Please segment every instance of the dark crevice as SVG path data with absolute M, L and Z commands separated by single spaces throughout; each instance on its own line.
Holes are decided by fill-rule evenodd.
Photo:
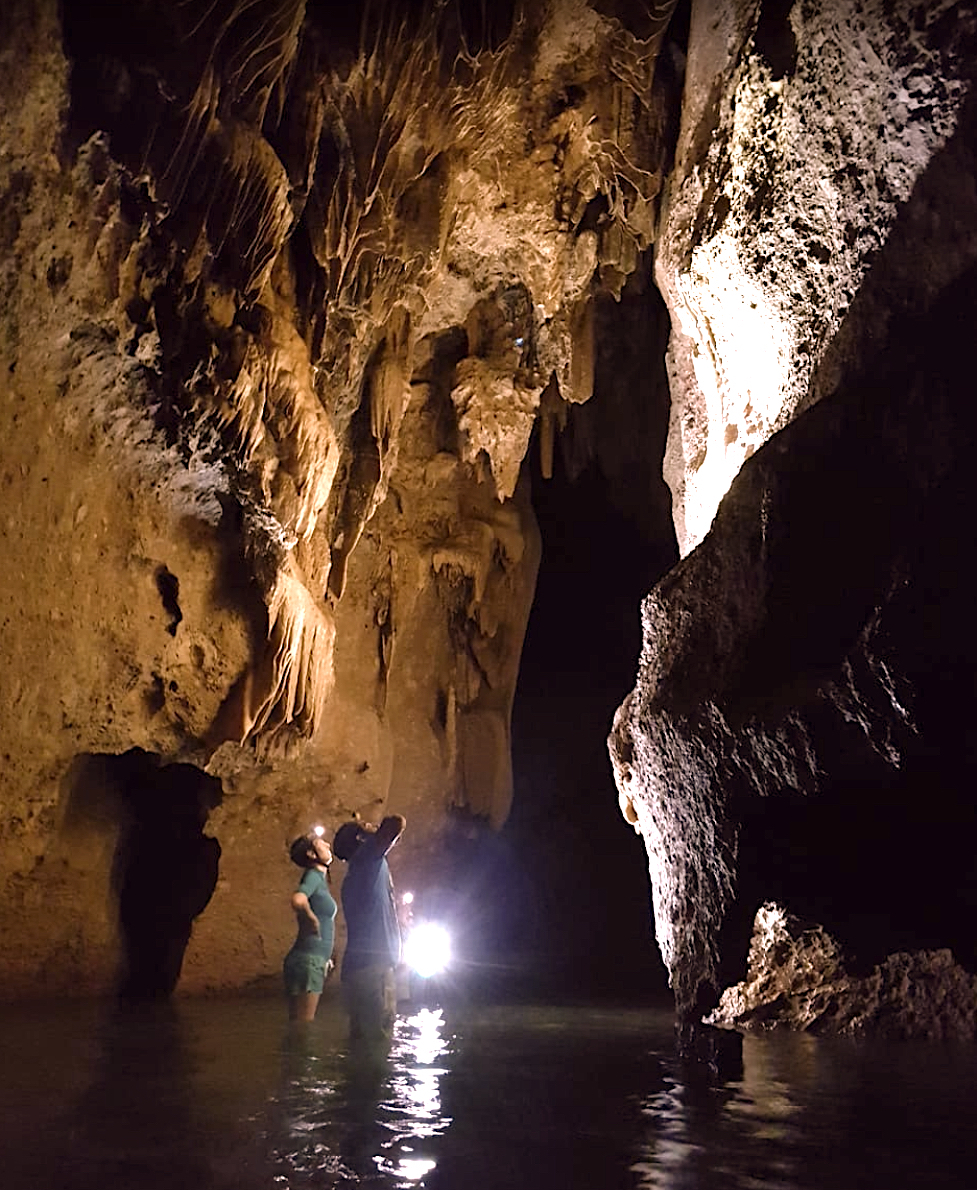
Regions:
M 754 38 L 754 48 L 764 59 L 770 68 L 772 80 L 778 80 L 791 76 L 796 68 L 797 56 L 797 43 L 788 17 L 793 5 L 793 0 L 764 0 Z
M 222 801 L 221 783 L 190 764 L 161 765 L 155 756 L 135 749 L 107 762 L 109 777 L 117 784 L 122 820 L 114 872 L 124 953 L 120 990 L 124 998 L 141 1000 L 167 998 L 177 986 L 194 919 L 204 911 L 216 887 L 220 849 L 217 839 L 203 833 L 209 813 Z
M 544 547 L 536 595 L 527 633 L 513 715 L 514 808 L 502 835 L 522 875 L 508 886 L 512 950 L 535 958 L 538 977 L 596 992 L 659 988 L 664 979 L 654 941 L 647 859 L 642 843 L 620 814 L 606 743 L 614 712 L 632 684 L 641 640 L 639 603 L 667 560 L 643 541 L 636 527 L 613 506 L 606 481 L 593 463 L 572 483 L 558 454 L 551 481 L 534 474 L 534 504 Z
M 165 610 L 171 618 L 170 623 L 166 627 L 166 631 L 172 636 L 176 637 L 178 625 L 183 621 L 183 614 L 178 602 L 179 596 L 179 579 L 164 566 L 160 566 L 156 572 L 156 584 Z
M 177 985 L 194 920 L 206 909 L 216 886 L 221 849 L 217 839 L 204 833 L 209 815 L 222 802 L 222 783 L 189 764 L 165 765 L 154 755 L 135 748 L 121 755 L 95 754 L 79 756 L 68 771 L 62 837 L 69 847 L 91 851 L 93 838 L 116 840 L 109 881 L 116 902 L 120 932 L 118 992 L 128 1000 L 159 1000 L 167 998 Z
M 534 509 L 541 533 L 542 559 L 523 651 L 513 714 L 514 806 L 499 843 L 507 864 L 501 910 L 508 953 L 523 956 L 526 974 L 565 989 L 601 995 L 664 991 L 665 976 L 654 938 L 648 861 L 643 842 L 622 818 L 606 743 L 615 711 L 633 685 L 641 643 L 640 602 L 677 556 L 668 494 L 653 460 L 662 458 L 669 410 L 663 363 L 669 323 L 658 292 L 651 290 L 599 306 L 596 319 L 595 397 L 571 412 L 550 480 L 542 479 L 538 441 L 529 450 Z

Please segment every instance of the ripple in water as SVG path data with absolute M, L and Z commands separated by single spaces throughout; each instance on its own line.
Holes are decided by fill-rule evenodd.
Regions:
M 344 1016 L 336 1003 L 324 1003 L 312 1027 L 288 1026 L 280 1001 L 242 1000 L 179 1003 L 168 1009 L 120 1012 L 102 1006 L 8 1009 L 0 1018 L 0 1184 L 4 1190 L 313 1190 L 355 1186 L 396 1190 L 971 1190 L 977 1161 L 973 1105 L 977 1100 L 977 1050 L 921 1044 L 887 1046 L 793 1036 L 745 1038 L 741 1077 L 716 1085 L 675 1060 L 671 1015 L 659 1010 L 600 1006 L 452 1005 L 414 1009 L 400 1019 L 388 1054 L 349 1053 Z

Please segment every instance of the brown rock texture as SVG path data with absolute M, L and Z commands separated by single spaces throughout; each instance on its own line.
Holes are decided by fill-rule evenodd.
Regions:
M 664 468 L 682 560 L 646 597 L 639 673 L 609 741 L 623 813 L 647 843 L 657 935 L 683 1023 L 695 1025 L 743 975 L 756 909 L 772 900 L 825 930 L 882 1000 L 937 967 L 964 989 L 944 953 L 977 970 L 973 699 L 977 644 L 965 575 L 976 523 L 970 336 L 977 311 L 977 9 L 972 2 L 785 0 L 635 4 L 622 0 L 325 5 L 289 0 L 103 5 L 87 0 L 12 0 L 0 12 L 0 656 L 0 930 L 0 994 L 104 992 L 124 978 L 148 991 L 237 987 L 274 975 L 289 941 L 287 840 L 313 823 L 402 811 L 410 825 L 394 861 L 405 883 L 461 881 L 469 846 L 505 822 L 511 800 L 510 713 L 540 552 L 526 457 L 535 451 L 541 477 L 596 456 L 619 504 L 645 524 L 659 468 L 657 429 L 634 435 L 634 402 L 658 400 L 662 322 L 643 297 L 656 284 L 671 320 L 667 364 L 672 401 Z M 622 362 L 595 415 L 595 371 Z M 156 951 L 139 949 L 150 906 Z
M 890 955 L 863 978 L 848 974 L 839 944 L 819 926 L 807 926 L 771 902 L 758 909 L 749 951 L 747 980 L 724 991 L 717 1009 L 705 1020 L 709 1024 L 755 1031 L 783 1027 L 824 1035 L 872 1035 L 901 1040 L 917 1039 L 972 1042 L 977 1036 L 977 978 L 962 969 L 947 949 Z
M 865 970 L 894 952 L 951 947 L 966 970 L 977 970 L 971 925 L 977 905 L 972 708 L 977 641 L 960 559 L 969 555 L 974 521 L 972 369 L 967 344 L 977 307 L 977 206 L 973 189 L 977 12 L 968 4 L 693 6 L 682 125 L 674 170 L 667 181 L 655 275 L 672 314 L 670 365 L 673 405 L 666 468 L 683 559 L 651 592 L 643 604 L 644 645 L 635 688 L 618 712 L 610 743 L 624 813 L 646 839 L 658 937 L 683 1021 L 693 1024 L 717 1003 L 721 988 L 742 979 L 755 912 L 768 900 L 826 928 Z
M 0 14 L 0 469 L 3 496 L 0 591 L 2 819 L 0 823 L 0 991 L 5 995 L 107 991 L 133 962 L 125 893 L 157 871 L 158 931 L 172 933 L 175 954 L 195 918 L 181 988 L 240 986 L 275 973 L 290 939 L 286 842 L 317 820 L 331 829 L 352 813 L 404 812 L 411 825 L 395 856 L 401 877 L 415 882 L 451 860 L 449 841 L 499 827 L 511 802 L 510 709 L 540 549 L 523 464 L 536 423 L 546 472 L 568 408 L 593 396 L 595 299 L 615 300 L 646 258 L 665 159 L 665 105 L 653 79 L 668 12 L 631 22 L 577 0 L 529 6 L 366 5 L 361 13 L 298 1 L 104 5 L 14 0 Z M 171 986 L 181 953 L 158 978 Z

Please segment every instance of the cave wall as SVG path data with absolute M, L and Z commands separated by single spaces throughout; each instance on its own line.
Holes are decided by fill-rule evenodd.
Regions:
M 977 240 L 972 89 L 977 25 L 973 4 L 697 1 L 685 6 L 554 0 L 542 5 L 410 4 L 136 4 L 111 15 L 86 0 L 16 0 L 0 14 L 0 277 L 0 462 L 4 495 L 0 584 L 2 820 L 0 989 L 11 996 L 35 991 L 100 991 L 116 986 L 124 956 L 118 905 L 146 783 L 181 817 L 189 766 L 211 780 L 197 829 L 220 845 L 217 877 L 182 962 L 181 988 L 240 986 L 274 974 L 289 940 L 287 840 L 313 822 L 402 810 L 412 825 L 394 860 L 404 881 L 443 871 L 452 840 L 499 827 L 512 799 L 509 716 L 539 554 L 525 455 L 535 448 L 543 481 L 593 395 L 595 358 L 656 347 L 659 322 L 621 317 L 621 299 L 653 277 L 668 307 L 671 419 L 664 461 L 681 561 L 644 601 L 640 672 L 610 737 L 621 809 L 648 847 L 657 937 L 684 1020 L 695 1019 L 743 974 L 754 911 L 772 898 L 824 925 L 865 966 L 895 947 L 948 947 L 973 968 L 972 753 L 973 640 L 961 567 L 973 521 L 966 351 Z M 589 448 L 640 521 L 628 418 Z
M 785 1 L 693 3 L 677 160 L 666 186 L 656 256 L 656 277 L 675 327 L 668 354 L 673 400 L 665 469 L 681 551 L 686 554 L 703 538 L 732 479 L 755 450 L 840 379 L 825 357 L 846 335 L 855 353 L 879 331 L 866 325 L 853 338 L 850 307 L 920 179 L 955 129 L 973 77 L 973 13 L 967 4 L 790 2 Z M 964 268 L 969 214 L 949 193 L 922 234 L 914 267 L 916 292 L 931 297 Z
M 116 986 L 125 963 L 118 904 L 143 783 L 177 816 L 188 766 L 214 780 L 197 829 L 221 848 L 216 883 L 196 919 L 182 966 L 181 989 L 241 986 L 274 974 L 290 939 L 288 840 L 317 820 L 332 828 L 351 813 L 405 812 L 411 826 L 395 856 L 399 876 L 415 883 L 436 866 L 452 830 L 478 834 L 503 822 L 513 793 L 508 721 L 540 547 L 523 466 L 535 424 L 545 474 L 568 407 L 593 395 L 595 297 L 614 301 L 647 255 L 667 152 L 669 71 L 655 72 L 667 18 L 568 0 L 537 6 L 366 5 L 355 12 L 291 0 L 129 6 L 116 12 L 81 0 L 15 0 L 0 14 L 0 197 L 0 460 L 3 488 L 0 589 L 2 824 L 0 828 L 0 989 L 5 996 L 45 992 L 100 992 Z
M 753 916 L 768 901 L 829 930 L 856 972 L 863 974 L 890 952 L 945 947 L 971 972 L 977 963 L 970 926 L 975 905 L 973 725 L 975 640 L 965 566 L 974 520 L 973 421 L 968 340 L 977 301 L 974 101 L 977 13 L 969 4 L 825 4 L 693 5 L 681 139 L 666 192 L 656 274 L 674 321 L 669 357 L 673 402 L 666 471 L 683 558 L 643 603 L 644 645 L 635 688 L 619 709 L 610 745 L 625 811 L 645 838 L 654 890 L 656 931 L 683 1021 L 693 1023 L 714 1006 L 721 988 L 744 978 Z

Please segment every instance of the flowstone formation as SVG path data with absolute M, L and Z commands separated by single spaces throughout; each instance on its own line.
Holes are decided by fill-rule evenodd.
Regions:
M 618 711 L 610 743 L 623 811 L 646 840 L 653 886 L 657 935 L 683 1023 L 693 1033 L 725 986 L 743 981 L 754 914 L 768 901 L 827 931 L 845 952 L 849 976 L 885 979 L 886 955 L 926 949 L 947 960 L 902 964 L 911 982 L 924 967 L 950 997 L 964 971 L 977 971 L 972 923 L 977 905 L 974 684 L 977 647 L 966 566 L 977 519 L 970 339 L 977 308 L 977 194 L 975 190 L 977 11 L 969 2 L 693 4 L 682 121 L 675 166 L 665 185 L 655 276 L 673 319 L 669 358 L 672 404 L 666 471 L 683 558 L 643 604 L 644 645 L 635 688 Z
M 504 821 L 512 791 L 508 717 L 540 549 L 523 464 L 535 432 L 545 476 L 570 410 L 594 394 L 594 305 L 640 288 L 647 266 L 676 99 L 676 56 L 659 54 L 673 8 L 562 0 L 540 5 L 443 3 L 336 5 L 290 0 L 102 4 L 16 0 L 0 13 L 0 326 L 3 508 L 0 625 L 3 652 L 0 990 L 6 995 L 107 990 L 125 970 L 148 993 L 184 988 L 239 986 L 275 971 L 288 944 L 286 841 L 318 820 L 330 829 L 351 813 L 405 812 L 411 825 L 396 858 L 406 878 L 431 872 L 465 840 Z M 155 898 L 161 944 L 155 972 L 128 929 Z

